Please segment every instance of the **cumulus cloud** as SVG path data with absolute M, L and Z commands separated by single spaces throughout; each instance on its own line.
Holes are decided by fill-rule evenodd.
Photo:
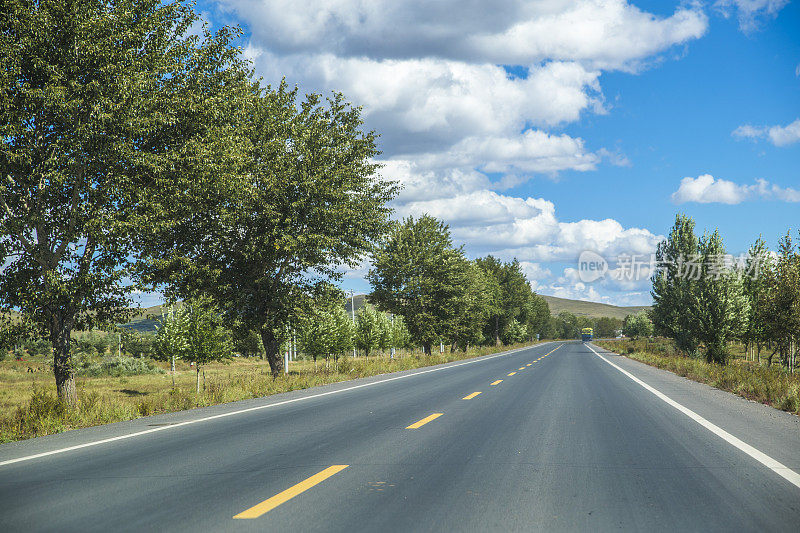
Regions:
M 432 57 L 475 63 L 531 65 L 547 60 L 577 60 L 606 69 L 629 69 L 639 62 L 670 47 L 702 36 L 707 28 L 707 17 L 696 7 L 680 7 L 670 17 L 657 17 L 621 0 L 544 1 L 504 0 L 481 2 L 411 0 L 402 2 L 391 0 L 308 0 L 301 2 L 290 0 L 226 0 L 226 4 L 251 24 L 254 40 L 282 55 L 312 53 L 324 50 L 341 57 L 362 57 L 374 59 L 400 59 Z
M 789 0 L 718 0 L 715 5 L 722 14 L 727 17 L 735 13 L 738 20 L 740 29 L 747 33 L 751 32 L 759 28 L 765 19 L 771 18 L 775 18 L 780 10 L 789 3 Z
M 661 238 L 642 228 L 626 228 L 613 219 L 564 222 L 557 220 L 554 203 L 541 198 L 519 198 L 503 195 L 493 191 L 482 190 L 456 197 L 417 201 L 398 206 L 397 211 L 400 216 L 420 216 L 427 213 L 450 223 L 454 240 L 468 244 L 466 248 L 476 254 L 490 252 L 504 259 L 518 258 L 522 261 L 535 262 L 575 261 L 583 250 L 592 250 L 609 257 L 615 257 L 621 254 L 650 254 Z
M 616 165 L 631 164 L 620 150 L 610 150 L 562 130 L 587 115 L 613 112 L 602 93 L 601 78 L 605 71 L 625 71 L 633 74 L 648 66 L 657 64 L 668 50 L 700 38 L 708 29 L 707 17 L 696 4 L 686 3 L 667 16 L 657 16 L 622 0 L 498 0 L 494 2 L 407 0 L 222 0 L 250 33 L 245 53 L 265 82 L 297 84 L 303 92 L 341 91 L 350 102 L 362 106 L 365 126 L 380 133 L 381 175 L 399 181 L 404 188 L 393 204 L 398 217 L 428 213 L 451 224 L 454 241 L 465 244 L 471 255 L 494 253 L 508 260 L 518 256 L 533 283 L 550 288 L 554 271 L 546 263 L 575 260 L 584 248 L 607 253 L 652 251 L 659 238 L 644 228 L 626 228 L 614 219 L 559 221 L 553 203 L 541 198 L 517 197 L 502 193 L 538 175 L 553 178 L 563 171 L 590 172 L 606 162 Z M 598 297 L 584 286 L 582 294 Z
M 753 139 L 766 138 L 776 146 L 782 147 L 800 141 L 800 118 L 785 126 L 762 126 L 742 125 L 733 131 L 732 135 L 736 137 Z
M 787 187 L 782 187 L 776 184 L 771 184 L 763 179 L 759 179 L 752 185 L 739 184 L 723 179 L 716 179 L 707 173 L 696 178 L 688 177 L 683 178 L 677 191 L 672 194 L 672 200 L 678 204 L 690 202 L 703 203 L 722 203 L 731 205 L 738 204 L 744 201 L 758 198 L 765 199 L 771 199 L 788 202 L 800 202 L 800 191 Z

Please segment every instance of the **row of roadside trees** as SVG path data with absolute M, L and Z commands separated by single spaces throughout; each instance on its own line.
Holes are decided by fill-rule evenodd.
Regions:
M 491 257 L 470 261 L 451 243 L 447 227 L 429 217 L 392 224 L 390 204 L 399 186 L 378 174 L 376 134 L 363 128 L 360 108 L 350 105 L 341 94 L 302 96 L 297 87 L 262 85 L 236 45 L 240 32 L 231 28 L 195 33 L 200 17 L 182 0 L 77 0 L 73 2 L 5 2 L 0 10 L 0 260 L 0 337 L 7 340 L 29 336 L 48 338 L 53 350 L 53 369 L 59 398 L 72 405 L 78 402 L 72 353 L 74 330 L 109 329 L 129 319 L 135 292 L 159 290 L 171 301 L 189 302 L 200 324 L 218 321 L 209 334 L 186 335 L 155 350 L 202 362 L 221 356 L 223 341 L 215 332 L 222 326 L 260 345 L 274 375 L 284 372 L 280 350 L 297 330 L 309 354 L 341 353 L 347 337 L 339 304 L 331 305 L 331 286 L 366 255 L 373 253 L 372 300 L 379 310 L 393 314 L 398 330 L 403 322 L 410 341 L 430 352 L 432 344 L 443 342 L 466 349 L 470 344 L 516 342 L 532 337 L 550 317 L 546 303 L 534 295 L 515 261 L 505 263 Z M 365 317 L 350 338 L 366 351 L 385 346 L 385 318 L 377 313 L 374 332 Z
M 789 232 L 781 239 L 777 251 L 771 252 L 762 238 L 757 239 L 741 262 L 726 253 L 721 235 L 716 231 L 697 237 L 694 220 L 679 213 L 666 240 L 660 243 L 657 252 L 658 267 L 652 278 L 654 304 L 651 315 L 657 333 L 673 339 L 680 350 L 689 355 L 703 353 L 707 361 L 725 364 L 728 360 L 730 342 L 737 341 L 745 343 L 748 353 L 760 361 L 763 350 L 769 365 L 776 354 L 788 370 L 793 372 L 796 367 L 800 337 L 800 256 Z

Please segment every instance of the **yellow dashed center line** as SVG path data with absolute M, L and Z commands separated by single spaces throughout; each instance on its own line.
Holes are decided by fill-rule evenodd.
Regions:
M 474 398 L 482 393 L 483 392 L 477 391 L 479 392 L 474 392 L 461 399 L 465 400 L 469 400 Z
M 443 413 L 434 413 L 424 418 L 413 424 L 409 425 L 406 429 L 416 429 L 422 426 L 443 415 Z
M 533 364 L 531 363 L 530 363 L 525 366 L 529 367 Z
M 233 519 L 252 519 L 257 518 L 321 482 L 348 467 L 350 465 L 333 465 L 301 482 L 266 500 L 234 516 Z
M 512 372 L 508 374 L 506 375 L 508 376 L 512 376 L 516 374 L 516 372 Z
M 524 370 L 525 368 L 526 367 L 521 367 L 517 370 Z
M 502 382 L 504 380 L 500 379 L 495 381 L 490 384 L 491 385 L 493 386 L 498 384 Z

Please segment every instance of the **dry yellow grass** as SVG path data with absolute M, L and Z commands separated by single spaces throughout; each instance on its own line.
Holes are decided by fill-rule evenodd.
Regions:
M 437 354 L 427 357 L 419 353 L 398 355 L 392 361 L 386 355 L 354 359 L 350 357 L 328 362 L 319 361 L 316 366 L 309 359 L 290 362 L 290 374 L 273 379 L 266 361 L 238 357 L 227 364 L 220 363 L 208 365 L 202 369 L 200 394 L 195 393 L 196 371 L 186 363 L 178 363 L 174 378 L 170 372 L 122 377 L 77 377 L 80 405 L 71 410 L 55 399 L 55 389 L 52 373 L 46 370 L 27 371 L 46 367 L 45 359 L 22 361 L 4 360 L 0 365 L 0 442 L 29 438 L 77 428 L 130 419 L 158 413 L 169 412 L 263 396 L 374 375 L 433 365 L 497 352 L 515 348 L 510 346 L 500 348 L 488 347 L 473 349 L 465 353 L 460 352 Z M 168 370 L 167 364 L 159 363 L 160 368 Z

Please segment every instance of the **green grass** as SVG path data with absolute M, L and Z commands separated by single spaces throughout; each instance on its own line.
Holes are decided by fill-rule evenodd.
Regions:
M 791 413 L 800 414 L 800 374 L 790 374 L 777 364 L 770 367 L 735 356 L 740 350 L 734 349 L 734 356 L 727 365 L 708 363 L 703 360 L 684 356 L 677 353 L 668 341 L 658 341 L 654 342 L 621 340 L 623 341 L 596 341 L 599 346 L 652 366 L 666 370 L 695 381 L 700 382 Z
M 76 428 L 134 419 L 139 417 L 265 396 L 368 376 L 417 368 L 495 353 L 514 348 L 514 346 L 475 348 L 465 353 L 457 352 L 425 356 L 418 353 L 397 355 L 392 361 L 386 355 L 355 359 L 348 357 L 335 362 L 300 360 L 291 362 L 289 375 L 273 378 L 265 361 L 247 358 L 236 358 L 228 364 L 212 364 L 203 368 L 200 394 L 195 393 L 196 371 L 187 364 L 179 362 L 174 378 L 164 363 L 150 363 L 140 360 L 138 364 L 148 368 L 148 373 L 125 375 L 127 371 L 116 372 L 113 368 L 131 369 L 132 362 L 114 363 L 115 358 L 104 358 L 108 371 L 102 371 L 103 363 L 88 363 L 102 370 L 76 378 L 79 394 L 79 407 L 69 408 L 56 399 L 52 373 L 48 361 L 43 358 L 30 358 L 24 361 L 7 360 L 0 362 L 0 443 L 56 433 Z

